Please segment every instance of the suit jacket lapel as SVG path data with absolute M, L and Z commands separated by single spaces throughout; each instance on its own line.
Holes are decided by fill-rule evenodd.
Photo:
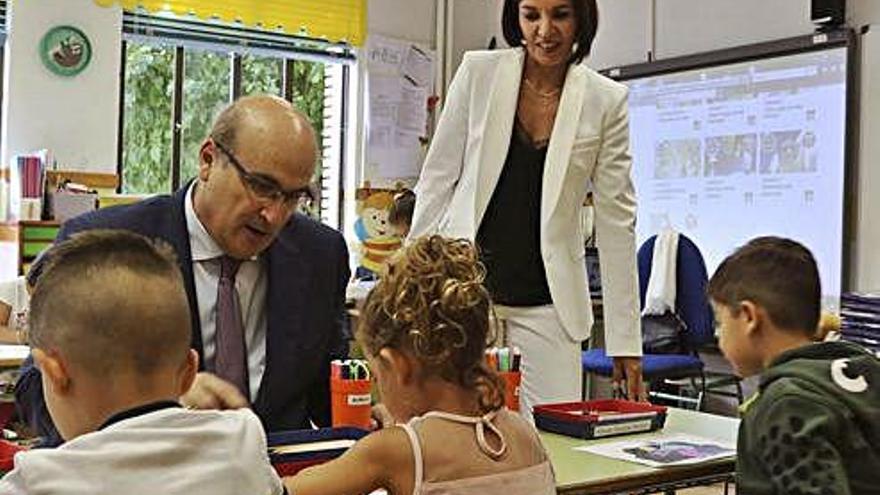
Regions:
M 190 308 L 191 317 L 192 347 L 198 351 L 200 357 L 199 368 L 204 370 L 203 349 L 199 312 L 192 265 L 192 257 L 186 220 L 184 203 L 191 181 L 175 192 L 172 198 L 172 206 L 171 221 L 168 226 L 167 235 L 162 236 L 169 241 L 176 252 Z
M 541 214 L 541 222 L 544 226 L 549 220 L 559 198 L 568 166 L 573 143 L 575 139 L 583 102 L 584 86 L 586 82 L 584 68 L 581 64 L 572 64 L 569 68 L 566 77 L 549 143 L 543 176 Z
M 507 156 L 517 107 L 524 56 L 523 49 L 509 51 L 509 56 L 501 59 L 492 81 L 476 81 L 477 85 L 488 84 L 490 89 L 489 98 L 485 120 L 482 124 L 483 139 L 479 155 L 475 212 L 474 235 L 478 229 L 492 196 Z

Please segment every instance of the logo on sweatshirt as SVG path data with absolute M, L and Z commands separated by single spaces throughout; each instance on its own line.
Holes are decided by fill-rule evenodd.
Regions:
M 849 392 L 856 393 L 860 393 L 865 392 L 868 388 L 868 383 L 864 375 L 857 375 L 853 379 L 847 374 L 849 363 L 849 359 L 845 358 L 841 358 L 831 362 L 830 370 L 832 378 L 835 384 Z

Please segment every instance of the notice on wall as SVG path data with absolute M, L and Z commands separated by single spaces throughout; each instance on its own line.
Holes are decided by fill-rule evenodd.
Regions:
M 428 99 L 433 92 L 434 68 L 434 53 L 426 47 L 410 42 L 371 34 L 367 42 L 367 54 L 366 58 L 368 77 L 367 98 L 368 104 L 367 129 L 366 178 L 374 180 L 394 180 L 418 177 L 427 129 L 428 113 L 427 109 Z

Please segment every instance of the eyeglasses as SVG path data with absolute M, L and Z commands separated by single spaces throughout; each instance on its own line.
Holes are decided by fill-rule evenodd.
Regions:
M 283 190 L 273 179 L 260 175 L 248 172 L 235 156 L 226 147 L 216 140 L 212 138 L 215 146 L 227 156 L 240 177 L 243 183 L 255 196 L 261 200 L 281 205 L 286 208 L 297 206 L 306 206 L 314 200 L 313 192 L 310 186 L 303 187 L 287 191 Z

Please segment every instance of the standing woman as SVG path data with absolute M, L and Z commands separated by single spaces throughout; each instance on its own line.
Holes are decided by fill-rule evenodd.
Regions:
M 506 322 L 509 343 L 523 349 L 523 400 L 527 414 L 536 403 L 579 400 L 581 393 L 580 342 L 588 337 L 593 321 L 585 267 L 581 209 L 589 187 L 594 191 L 596 232 L 602 273 L 607 352 L 614 357 L 614 381 L 633 397 L 643 398 L 641 375 L 641 349 L 634 230 L 636 204 L 630 169 L 626 88 L 580 64 L 589 51 L 599 23 L 596 0 L 506 0 L 503 9 L 503 33 L 512 49 L 467 52 L 450 86 L 444 111 L 416 188 L 417 198 L 410 238 L 434 233 L 477 240 L 487 272 L 486 284 L 492 294 L 498 316 Z

